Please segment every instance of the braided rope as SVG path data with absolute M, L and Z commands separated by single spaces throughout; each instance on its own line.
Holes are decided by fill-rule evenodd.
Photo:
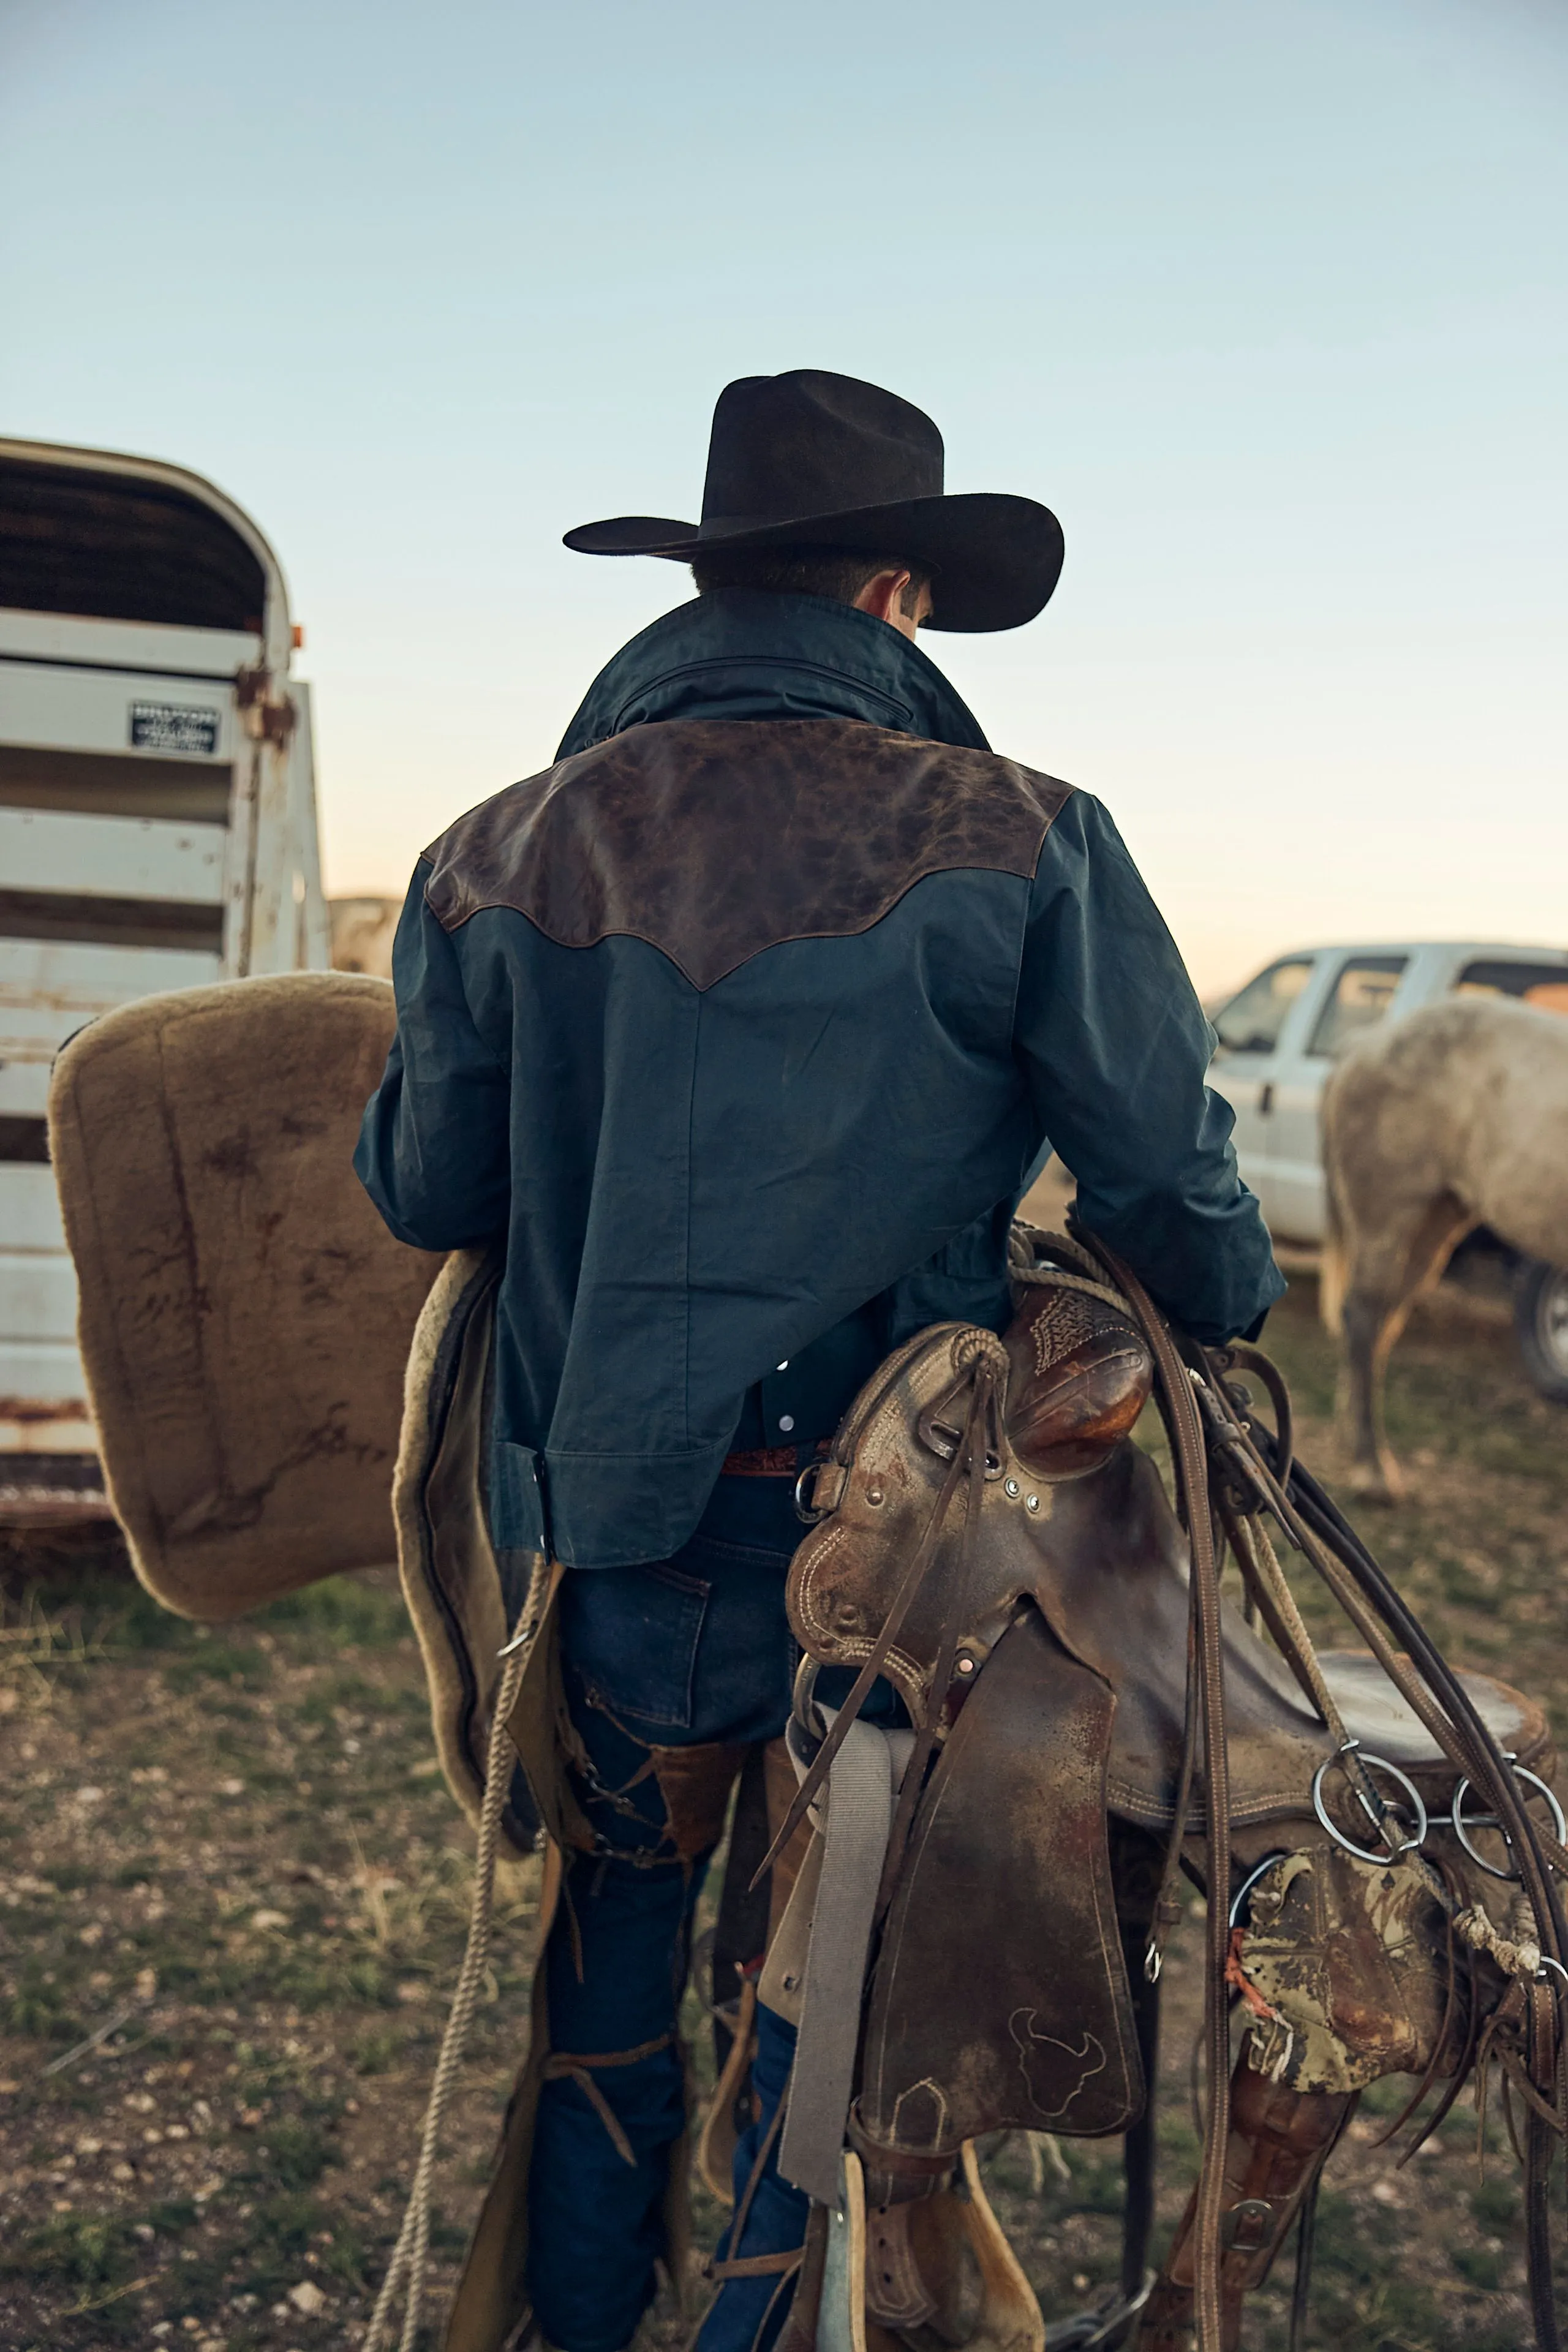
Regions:
M 415 2352 L 422 2319 L 429 2247 L 431 2192 L 442 2127 L 459 2071 L 489 1951 L 500 1827 L 513 1762 L 508 1727 L 519 1690 L 549 1572 L 544 1562 L 534 1575 L 506 1652 L 492 1708 L 476 1848 L 474 1888 L 466 1945 L 433 2078 L 407 2208 L 361 2350 L 377 2352 L 389 2341 L 393 2311 L 400 2292 L 404 2296 L 404 2321 L 397 2352 Z
M 1026 1286 L 1052 1286 L 1077 1291 L 1096 1298 L 1133 1320 L 1132 1306 L 1121 1293 L 1105 1281 L 1096 1260 L 1070 1238 L 1015 1223 L 1009 1239 L 1009 1274 L 1012 1280 Z M 1041 1249 L 1066 1258 L 1078 1266 L 1093 1270 L 1089 1273 L 1072 1273 L 1057 1265 L 1037 1263 L 1034 1253 Z

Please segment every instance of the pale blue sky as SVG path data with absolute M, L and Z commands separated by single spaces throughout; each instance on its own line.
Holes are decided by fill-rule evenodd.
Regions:
M 889 5 L 588 0 L 556 5 L 302 0 L 0 0 L 0 430 L 161 454 L 211 475 L 251 510 L 280 551 L 308 635 L 331 887 L 398 890 L 419 846 L 465 805 L 546 761 L 589 677 L 624 637 L 689 591 L 676 567 L 574 558 L 557 543 L 570 524 L 620 510 L 696 513 L 712 397 L 731 375 L 811 364 L 873 377 L 930 408 L 947 436 L 950 488 L 1021 489 L 1054 505 L 1068 535 L 1063 584 L 1041 620 L 1010 636 L 926 639 L 1003 750 L 1099 793 L 1116 812 L 1205 987 L 1301 940 L 1426 934 L 1563 939 L 1568 826 L 1563 696 L 1568 9 L 1521 0 L 1215 0 L 1210 5 Z

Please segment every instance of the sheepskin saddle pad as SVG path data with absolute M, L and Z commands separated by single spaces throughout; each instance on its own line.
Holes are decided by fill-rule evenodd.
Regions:
M 411 1339 L 442 1259 L 404 1246 L 389 1234 L 352 1170 L 362 1108 L 380 1077 L 395 1025 L 393 989 L 381 980 L 336 972 L 237 981 L 145 998 L 95 1020 L 68 1042 L 57 1061 L 49 1103 L 50 1146 L 80 1297 L 79 1339 L 110 1497 L 142 1581 L 170 1610 L 195 1619 L 222 1621 L 335 1572 L 394 1560 L 392 1489 Z

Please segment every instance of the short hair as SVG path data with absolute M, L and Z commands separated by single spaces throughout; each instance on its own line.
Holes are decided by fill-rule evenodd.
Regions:
M 799 546 L 727 549 L 718 542 L 695 558 L 690 567 L 700 595 L 728 588 L 744 588 L 776 593 L 809 595 L 852 605 L 862 589 L 881 572 L 908 570 L 911 578 L 900 598 L 900 608 L 908 617 L 917 609 L 921 589 L 931 584 L 932 571 L 906 557 L 893 554 L 870 555 L 840 548 Z

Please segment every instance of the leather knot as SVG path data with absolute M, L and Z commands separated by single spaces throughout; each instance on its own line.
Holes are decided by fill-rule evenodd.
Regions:
M 981 1327 L 971 1327 L 957 1334 L 952 1342 L 952 1361 L 954 1371 L 960 1373 L 984 1363 L 998 1379 L 1005 1379 L 1009 1369 L 1008 1353 L 1002 1340 L 994 1333 Z

